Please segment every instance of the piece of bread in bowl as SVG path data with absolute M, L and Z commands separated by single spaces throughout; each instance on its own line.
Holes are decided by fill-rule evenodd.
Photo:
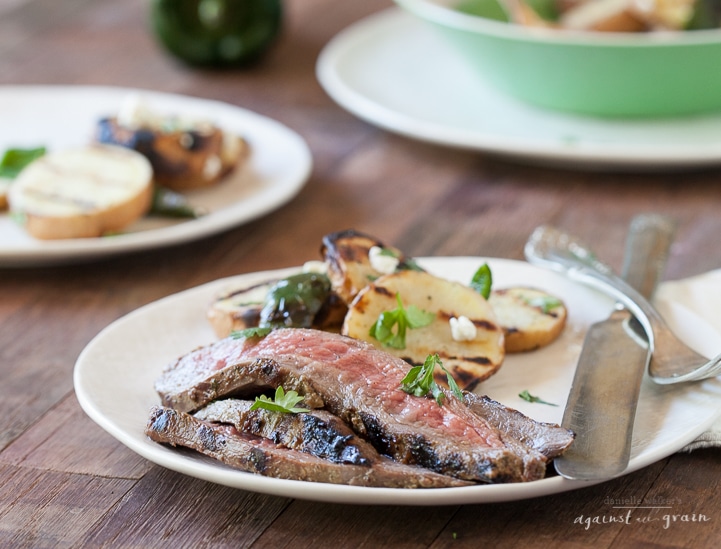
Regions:
M 122 231 L 147 213 L 151 206 L 153 191 L 153 170 L 148 160 L 137 152 L 121 147 L 95 144 L 83 147 L 52 152 L 30 163 L 14 181 L 8 192 L 9 209 L 14 218 L 18 220 L 32 236 L 41 239 L 64 239 L 97 237 Z

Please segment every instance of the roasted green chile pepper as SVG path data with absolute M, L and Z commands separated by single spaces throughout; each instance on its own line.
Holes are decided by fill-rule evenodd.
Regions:
M 312 326 L 314 318 L 325 302 L 331 290 L 330 281 L 326 275 L 317 273 L 302 273 L 288 277 L 278 282 L 270 288 L 260 315 L 259 327 L 297 327 L 308 328 Z
M 219 66 L 242 66 L 257 60 L 269 47 L 280 30 L 282 17 L 282 0 L 151 0 L 151 24 L 156 37 L 169 51 L 181 59 L 193 65 Z

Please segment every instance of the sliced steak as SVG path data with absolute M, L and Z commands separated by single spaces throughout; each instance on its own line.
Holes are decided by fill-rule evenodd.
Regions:
M 497 428 L 503 434 L 504 440 L 514 439 L 526 446 L 534 449 L 550 459 L 562 454 L 572 443 L 576 433 L 557 424 L 537 422 L 517 410 L 512 409 L 486 396 L 479 396 L 468 392 L 465 396 L 465 402 L 473 413 L 486 420 Z
M 170 365 L 155 383 L 155 388 L 161 398 L 162 404 L 180 411 L 192 412 L 217 399 L 229 396 L 250 396 L 257 395 L 267 390 L 281 386 L 287 391 L 294 390 L 304 397 L 305 405 L 312 408 L 322 408 L 324 404 L 323 398 L 319 395 L 305 373 L 301 372 L 298 360 L 286 356 L 282 362 L 269 357 L 246 357 L 247 351 L 244 341 L 227 338 L 206 347 L 199 348 Z
M 411 396 L 401 389 L 401 382 L 409 368 L 408 364 L 366 343 L 336 334 L 306 329 L 278 329 L 261 339 L 225 339 L 181 357 L 164 371 L 156 386 L 165 404 L 186 411 L 197 409 L 211 399 L 244 391 L 252 385 L 282 386 L 305 395 L 307 404 L 312 407 L 324 407 L 347 423 L 379 451 L 403 463 L 416 465 L 467 480 L 491 482 L 514 482 L 540 479 L 545 475 L 546 457 L 516 441 L 506 442 L 497 428 L 464 407 L 440 406 L 432 399 Z M 199 389 L 214 385 L 212 396 Z M 191 399 L 179 398 L 178 394 L 191 395 Z M 263 368 L 253 367 L 260 362 Z
M 205 422 L 188 414 L 165 407 L 152 408 L 145 432 L 155 442 L 190 448 L 214 458 L 236 469 L 275 478 L 363 486 L 398 488 L 436 488 L 468 485 L 469 483 L 420 468 L 396 463 L 386 458 L 380 458 L 372 467 L 337 463 L 295 450 L 281 447 L 270 440 L 239 432 L 235 427 Z
M 192 415 L 197 418 L 208 422 L 229 424 L 234 426 L 241 432 L 269 439 L 279 445 L 308 453 L 337 463 L 370 466 L 380 458 L 377 451 L 368 443 L 360 438 L 339 418 L 324 410 L 315 410 L 305 413 L 280 413 L 262 409 L 250 410 L 254 402 L 235 399 L 216 400 Z

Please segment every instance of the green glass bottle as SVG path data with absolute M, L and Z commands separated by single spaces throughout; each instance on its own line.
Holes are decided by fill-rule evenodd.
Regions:
M 177 57 L 192 65 L 217 66 L 243 66 L 257 60 L 269 47 L 280 30 L 282 17 L 282 0 L 151 0 L 151 23 L 153 31 L 161 44 Z

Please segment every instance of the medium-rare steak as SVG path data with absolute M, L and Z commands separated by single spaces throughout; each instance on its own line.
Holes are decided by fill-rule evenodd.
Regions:
M 398 488 L 435 488 L 469 485 L 463 481 L 416 467 L 400 464 L 382 456 L 371 466 L 340 464 L 299 451 L 282 447 L 267 439 L 239 432 L 235 427 L 205 422 L 188 414 L 165 407 L 156 406 L 152 409 L 145 432 L 153 440 L 160 443 L 187 447 L 214 458 L 236 469 L 275 478 L 363 486 Z
M 517 411 L 487 397 L 468 393 L 465 396 L 465 403 L 472 412 L 496 427 L 503 435 L 504 440 L 514 439 L 526 446 L 534 449 L 550 459 L 562 454 L 572 443 L 575 437 L 574 432 L 555 424 L 538 422 Z
M 263 409 L 250 410 L 254 402 L 232 399 L 216 400 L 192 415 L 197 418 L 208 422 L 229 424 L 235 426 L 241 432 L 269 439 L 285 447 L 301 451 L 338 463 L 369 466 L 380 457 L 370 444 L 360 438 L 339 418 L 324 410 L 313 410 L 306 413 L 280 413 Z
M 417 465 L 462 479 L 490 482 L 514 482 L 541 479 L 545 474 L 547 458 L 532 448 L 513 439 L 507 441 L 495 426 L 464 406 L 449 405 L 456 397 L 448 396 L 442 407 L 431 399 L 409 395 L 401 389 L 401 382 L 409 368 L 408 364 L 366 343 L 336 334 L 306 329 L 278 329 L 263 338 L 236 339 L 228 338 L 189 353 L 167 367 L 155 385 L 164 404 L 185 411 L 194 411 L 211 400 L 239 393 L 247 393 L 250 387 L 258 388 L 265 384 L 271 389 L 281 385 L 287 390 L 292 389 L 305 396 L 305 405 L 312 407 L 323 407 L 349 424 L 354 431 L 372 443 L 377 450 L 403 463 Z

